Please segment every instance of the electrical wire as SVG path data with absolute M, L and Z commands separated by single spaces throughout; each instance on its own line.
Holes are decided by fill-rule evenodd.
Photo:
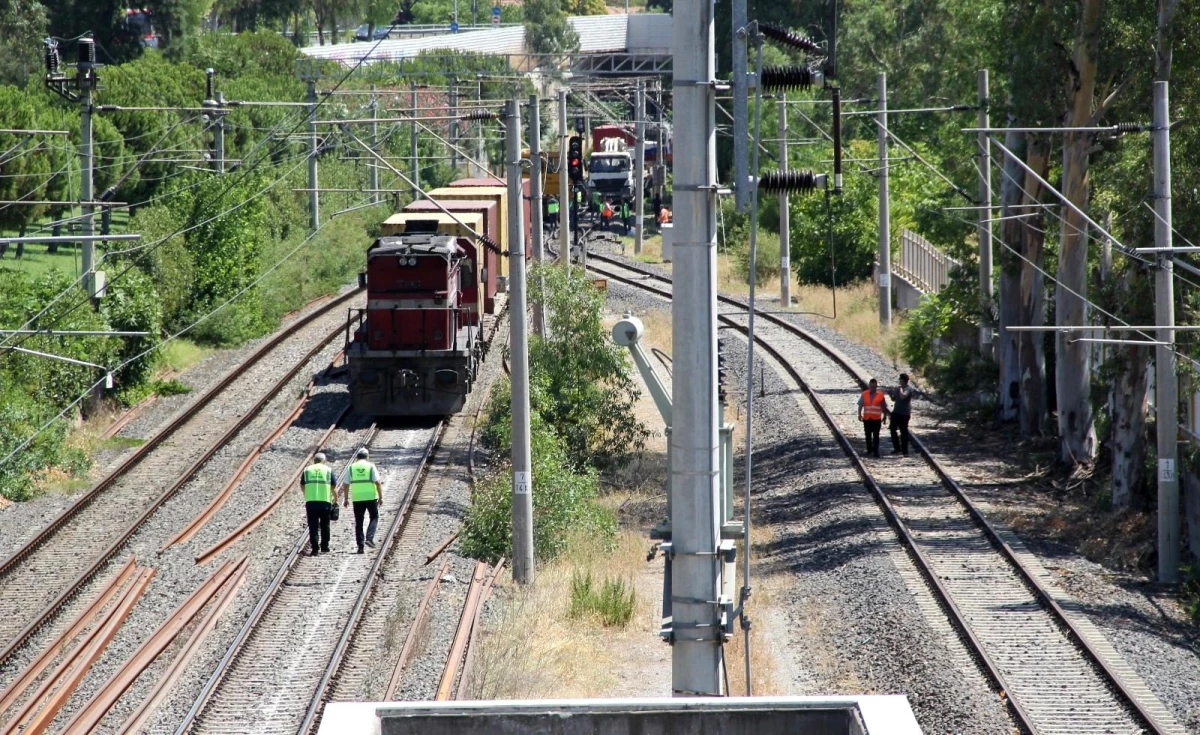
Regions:
M 332 91 L 337 91 L 363 64 L 378 47 L 383 39 L 380 39 L 357 63 L 340 78 L 330 92 L 321 97 L 307 109 L 303 109 L 303 113 L 296 122 L 287 135 L 294 133 L 311 116 L 315 117 L 317 110 L 330 99 Z M 273 136 L 267 135 L 262 138 L 246 155 L 236 177 L 216 195 L 220 201 L 238 184 L 251 174 L 268 157 L 264 156 L 247 166 L 244 162 L 261 150 Z M 90 296 L 85 294 L 85 298 L 78 300 L 56 319 L 55 325 L 79 308 L 90 303 Z M 73 285 L 61 293 L 37 315 L 28 321 L 19 329 L 25 329 L 39 317 L 45 313 L 50 307 L 74 288 Z M 180 229 L 160 239 L 150 249 L 154 249 L 182 232 L 184 228 Z M 109 282 L 113 284 L 137 265 L 132 263 L 126 269 L 116 274 Z M 251 200 L 246 200 L 223 212 L 221 217 L 243 206 Z M 0 347 L 9 346 L 10 339 L 0 340 Z M 17 342 L 17 347 L 26 342 L 29 337 L 25 336 Z M 285 116 L 278 126 L 282 130 L 287 119 Z M 261 191 L 260 195 L 270 188 Z M 84 279 L 89 274 L 84 274 Z
M 106 369 L 106 375 L 92 384 L 66 407 L 55 416 L 47 421 L 0 461 L 0 467 L 8 463 L 11 459 L 30 445 L 38 437 L 85 399 L 111 375 L 159 350 L 176 339 L 188 333 L 215 315 L 255 287 L 264 279 L 285 263 L 313 239 L 336 216 L 330 216 L 278 261 L 242 289 L 222 303 L 183 328 L 147 349 L 110 369 Z

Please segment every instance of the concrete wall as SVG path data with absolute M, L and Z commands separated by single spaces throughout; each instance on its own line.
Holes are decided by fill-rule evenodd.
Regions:
M 528 735 L 858 735 L 920 735 L 920 730 L 904 695 L 875 695 L 871 696 L 683 698 L 579 700 L 376 703 L 329 703 L 323 713 L 319 735 Z

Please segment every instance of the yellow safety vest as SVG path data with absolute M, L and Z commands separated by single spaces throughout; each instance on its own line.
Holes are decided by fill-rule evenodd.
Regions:
M 303 482 L 306 501 L 317 502 L 332 502 L 333 474 L 329 466 L 319 463 L 308 466 L 303 472 Z
M 376 467 L 368 460 L 360 460 L 351 464 L 349 468 L 350 490 L 352 502 L 376 500 L 378 496 L 375 484 L 371 479 L 372 472 Z

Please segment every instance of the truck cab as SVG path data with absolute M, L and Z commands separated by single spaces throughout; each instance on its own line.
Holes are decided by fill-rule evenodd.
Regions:
M 606 138 L 601 143 L 600 149 L 592 152 L 588 162 L 588 176 L 587 183 L 588 189 L 614 201 L 632 199 L 634 193 L 633 158 L 625 141 L 620 138 Z

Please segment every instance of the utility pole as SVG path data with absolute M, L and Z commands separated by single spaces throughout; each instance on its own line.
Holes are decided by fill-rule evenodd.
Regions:
M 635 121 L 636 138 L 635 145 L 635 164 L 634 169 L 636 174 L 634 211 L 635 217 L 635 229 L 634 254 L 642 253 L 644 241 L 644 205 L 645 183 L 645 146 L 646 128 L 645 119 L 646 115 L 645 92 L 645 86 L 643 80 L 638 80 L 636 88 Z M 662 145 L 660 141 L 658 159 L 662 159 Z
M 93 38 L 81 38 L 77 45 L 77 78 L 81 111 L 81 177 L 80 198 L 83 203 L 81 223 L 83 239 L 82 244 L 82 266 L 85 288 L 94 299 L 98 293 L 98 284 L 94 272 L 95 263 L 94 242 L 91 238 L 94 234 L 93 178 L 94 173 L 93 130 L 93 94 L 97 81 L 95 69 L 95 44 Z
M 732 0 L 731 7 L 732 35 L 732 63 L 731 86 L 734 124 L 733 144 L 734 148 L 733 187 L 736 211 L 747 212 L 751 203 L 748 138 L 750 133 L 749 121 L 748 44 L 746 29 L 748 24 L 747 9 L 747 0 Z
M 450 79 L 449 94 L 449 103 L 451 120 L 449 122 L 449 133 L 451 164 L 452 172 L 457 176 L 458 172 L 459 160 L 458 148 L 459 140 L 458 102 L 457 79 L 453 75 Z M 416 114 L 414 109 L 414 119 Z
M 884 329 L 890 329 L 891 323 L 890 212 L 888 162 L 888 144 L 887 87 L 886 72 L 881 72 L 878 76 L 878 87 L 879 109 L 878 117 L 879 195 L 879 222 L 878 281 L 880 322 Z
M 717 352 L 716 233 L 717 173 L 716 169 L 714 24 L 712 0 L 675 0 L 673 30 L 673 88 L 676 120 L 683 121 L 676 129 L 675 192 L 672 328 L 674 346 L 673 417 L 670 441 L 670 595 L 672 618 L 666 634 L 672 645 L 672 690 L 678 696 L 725 694 L 722 680 L 723 652 L 720 545 L 720 459 Z M 739 180 L 737 190 L 745 191 L 745 181 Z
M 311 77 L 307 82 L 307 100 L 309 104 L 309 115 L 308 119 L 310 151 L 308 161 L 308 184 L 309 190 L 310 228 L 314 230 L 320 228 L 318 165 L 317 159 L 318 151 L 318 143 L 316 119 L 317 102 L 316 79 Z
M 543 264 L 544 256 L 543 247 L 543 220 L 542 163 L 540 147 L 540 96 L 535 92 L 529 99 L 530 116 L 529 131 L 529 142 L 531 165 L 530 171 L 531 213 L 531 231 L 533 258 L 539 267 Z M 544 304 L 539 300 L 533 304 L 533 325 L 534 333 L 540 336 L 544 334 L 545 322 Z
M 411 180 L 413 184 L 412 194 L 414 199 L 420 196 L 419 189 L 421 184 L 418 148 L 418 133 L 416 120 L 418 99 L 416 82 L 412 82 L 410 90 L 411 100 L 411 116 L 413 121 L 410 125 Z
M 378 151 L 378 126 L 376 121 L 379 116 L 379 102 L 374 84 L 372 85 L 369 106 L 369 113 L 372 120 L 369 132 L 369 144 L 372 151 Z M 368 160 L 368 186 L 372 191 L 370 199 L 372 203 L 377 203 L 382 199 L 379 190 L 379 174 L 378 165 L 373 157 Z
M 1179 578 L 1180 544 L 1180 511 L 1177 463 L 1177 420 L 1178 388 L 1174 348 L 1173 260 L 1170 250 L 1158 250 L 1155 284 L 1155 320 L 1159 345 L 1155 347 L 1156 426 L 1158 465 L 1158 507 L 1157 540 L 1159 582 L 1176 583 Z M 1155 248 L 1172 248 L 1172 218 L 1169 128 L 1170 123 L 1168 81 L 1154 81 L 1153 86 L 1153 136 L 1155 223 Z
M 780 253 L 780 303 L 785 307 L 791 305 L 790 242 L 790 223 L 787 192 L 781 191 L 779 195 L 780 218 L 779 227 Z M 781 94 L 778 104 L 778 124 L 780 167 L 781 173 L 788 173 L 787 115 L 786 96 Z
M 980 202 L 984 207 L 980 210 L 979 234 L 979 281 L 982 312 L 980 322 L 979 345 L 981 355 L 986 358 L 990 356 L 992 340 L 991 316 L 991 305 L 994 297 L 993 280 L 992 221 L 993 217 L 991 175 L 990 140 L 987 132 L 979 132 L 978 137 L 980 160 Z M 984 130 L 990 127 L 988 106 L 989 100 L 989 73 L 987 69 L 978 70 L 978 127 Z
M 215 71 L 209 67 L 206 71 L 206 95 L 202 106 L 207 109 L 212 122 L 213 134 L 213 153 L 212 158 L 213 170 L 218 173 L 225 173 L 223 94 L 215 91 Z
M 513 577 L 518 584 L 531 584 L 534 577 L 533 526 L 528 337 L 526 330 L 527 307 L 526 298 L 525 250 L 523 241 L 520 124 L 519 97 L 515 97 L 507 103 L 506 134 L 510 276 L 509 292 L 510 304 L 510 318 L 512 443 L 512 469 Z
M 570 234 L 573 210 L 573 203 L 570 198 L 570 183 L 568 173 L 568 151 L 567 88 L 560 88 L 558 92 L 558 115 L 560 146 L 559 175 L 559 202 L 560 214 L 559 237 L 559 260 L 569 265 L 570 261 Z

